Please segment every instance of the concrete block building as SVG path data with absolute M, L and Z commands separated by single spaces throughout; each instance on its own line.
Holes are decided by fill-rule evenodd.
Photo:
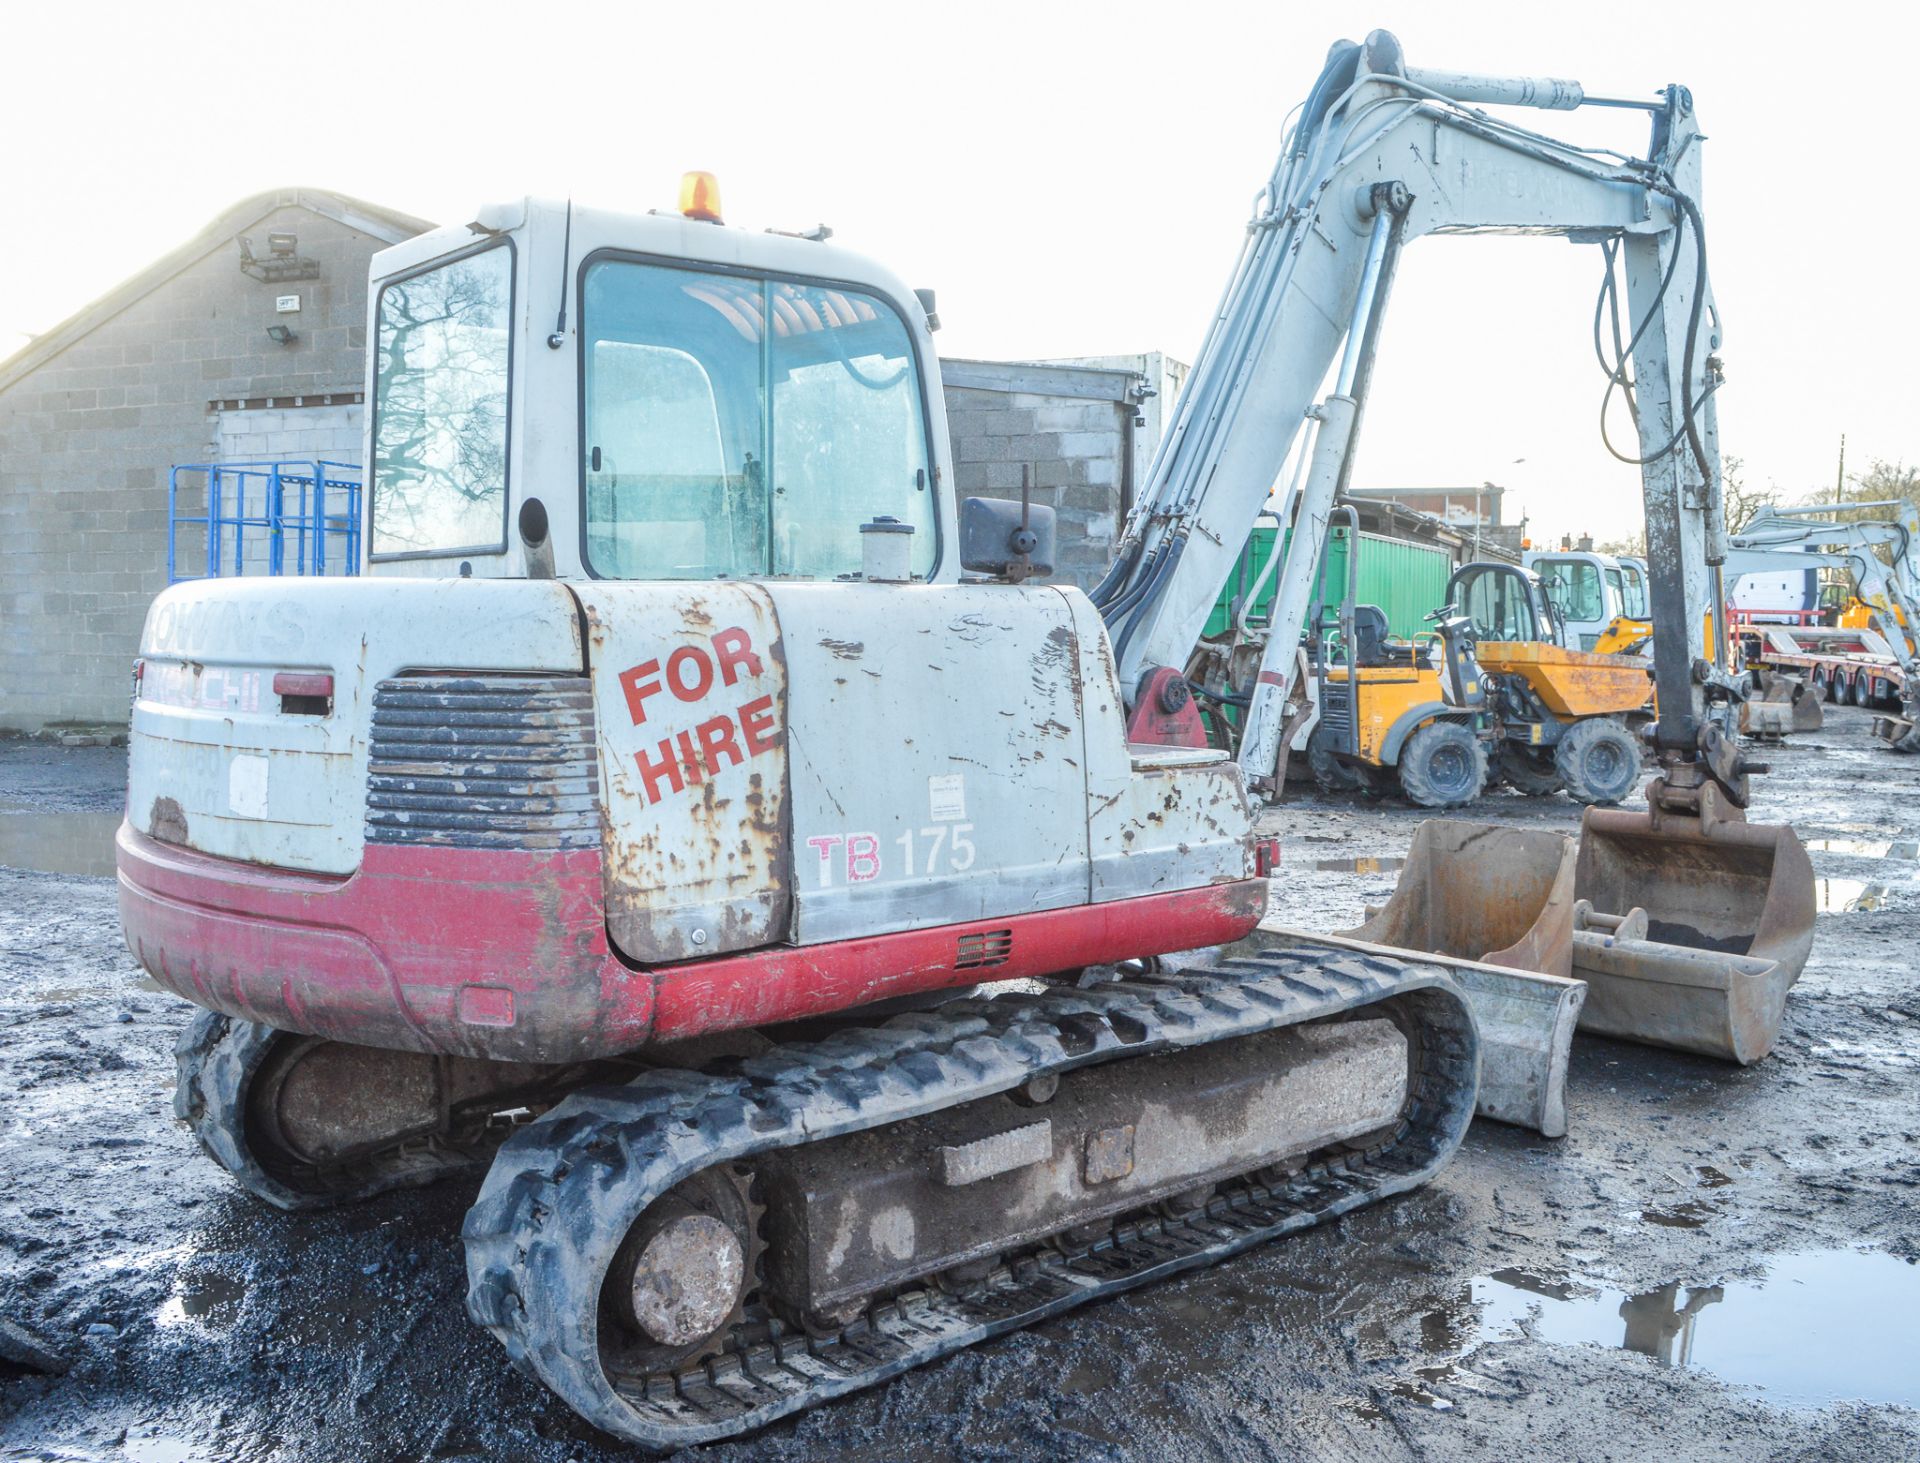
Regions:
M 33 730 L 61 722 L 112 723 L 125 719 L 131 661 L 148 603 L 166 583 L 169 469 L 179 463 L 313 456 L 358 460 L 365 361 L 366 281 L 371 254 L 431 227 L 425 221 L 334 193 L 288 188 L 237 203 L 191 239 L 0 363 L 0 729 Z
M 941 363 L 958 495 L 1019 499 L 1024 475 L 1033 502 L 1053 508 L 1058 516 L 1058 558 L 1054 580 L 1090 588 L 1104 575 L 1139 481 L 1146 472 L 1187 367 L 1157 352 L 1144 355 L 1033 362 L 995 362 L 948 358 Z

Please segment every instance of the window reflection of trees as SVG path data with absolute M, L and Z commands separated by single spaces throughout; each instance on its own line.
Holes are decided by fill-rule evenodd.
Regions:
M 501 542 L 506 468 L 507 369 L 511 256 L 505 248 L 495 248 L 384 288 L 380 303 L 374 468 L 374 553 L 394 553 L 491 545 Z

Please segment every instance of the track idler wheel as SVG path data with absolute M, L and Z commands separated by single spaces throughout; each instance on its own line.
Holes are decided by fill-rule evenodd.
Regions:
M 590 1074 L 592 1069 L 544 1067 L 428 1056 L 327 1041 L 202 1010 L 176 1045 L 175 1115 L 190 1126 L 203 1149 L 255 1196 L 284 1211 L 310 1210 L 357 1202 L 392 1189 L 421 1186 L 484 1163 L 512 1125 L 491 1120 L 493 1113 L 536 1100 L 559 1079 Z
M 609 1362 L 620 1369 L 652 1373 L 679 1368 L 713 1353 L 743 1316 L 746 1296 L 756 1287 L 761 1245 L 758 1233 L 759 1210 L 751 1203 L 745 1176 L 717 1168 L 697 1174 L 656 1200 L 633 1224 L 609 1268 L 602 1295 L 603 1310 L 619 1323 L 616 1331 L 601 1341 Z

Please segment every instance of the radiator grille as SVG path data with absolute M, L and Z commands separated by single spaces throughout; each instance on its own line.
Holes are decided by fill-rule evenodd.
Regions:
M 1344 683 L 1326 682 L 1321 689 L 1320 721 L 1331 733 L 1343 736 L 1349 733 L 1352 725 L 1350 688 Z
M 959 937 L 957 943 L 956 969 L 970 969 L 1004 965 L 1010 957 L 1013 941 L 1011 929 L 967 934 Z
M 550 850 L 596 847 L 601 838 L 592 692 L 585 677 L 418 675 L 380 681 L 374 694 L 365 832 L 369 843 Z

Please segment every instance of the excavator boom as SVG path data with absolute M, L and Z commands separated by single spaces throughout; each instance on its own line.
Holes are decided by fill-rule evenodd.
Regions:
M 1277 588 L 1263 667 L 1253 686 L 1238 761 L 1256 783 L 1272 786 L 1294 657 L 1333 500 L 1347 478 L 1398 253 L 1408 239 L 1438 233 L 1528 233 L 1595 241 L 1623 257 L 1633 329 L 1631 349 L 1656 622 L 1668 627 L 1659 746 L 1690 762 L 1707 704 L 1689 669 L 1704 651 L 1700 620 L 1713 595 L 1707 564 L 1724 558 L 1715 408 L 1719 330 L 1706 273 L 1700 194 L 1701 137 L 1688 90 L 1674 85 L 1647 108 L 1653 141 L 1644 159 L 1592 152 L 1494 118 L 1476 105 L 1488 99 L 1561 111 L 1581 105 L 1582 88 L 1559 79 L 1494 79 L 1408 69 L 1393 38 L 1377 31 L 1363 44 L 1336 44 L 1258 200 L 1243 251 L 1130 518 L 1112 571 L 1093 595 L 1111 627 L 1123 685 L 1136 692 L 1155 668 L 1184 666 L 1216 598 L 1302 432 L 1313 433 L 1300 482 L 1279 509 L 1297 536 Z

